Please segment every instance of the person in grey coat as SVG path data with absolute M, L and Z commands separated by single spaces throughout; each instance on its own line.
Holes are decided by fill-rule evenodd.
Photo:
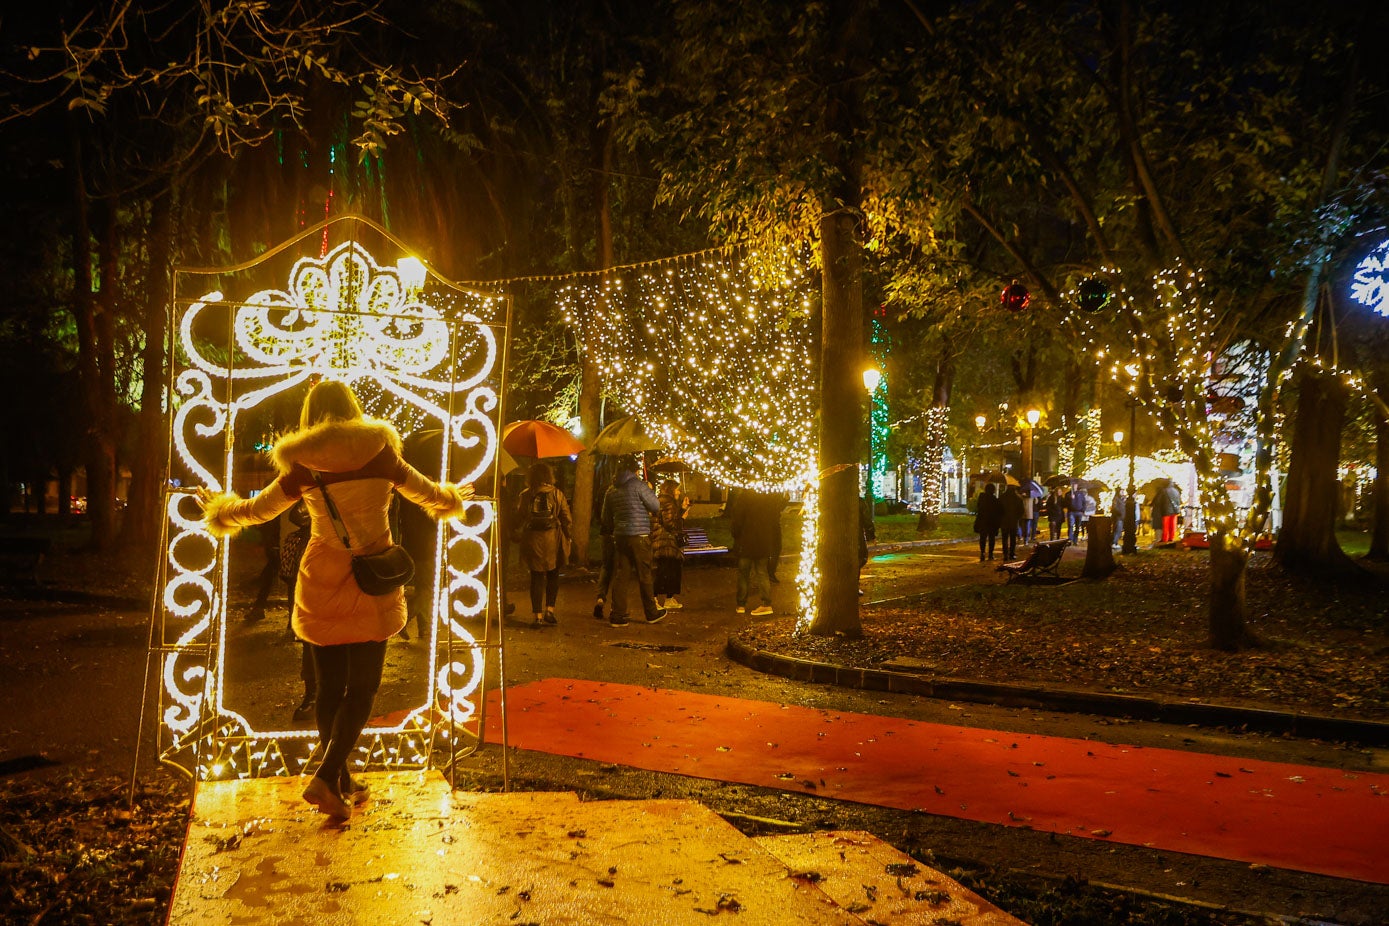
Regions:
M 765 564 L 779 544 L 780 522 L 780 503 L 774 495 L 749 489 L 742 489 L 730 504 L 730 528 L 733 539 L 733 551 L 738 559 L 738 575 L 736 597 L 736 614 L 749 613 L 753 616 L 772 615 L 770 583 Z M 748 612 L 749 591 L 756 593 L 761 601 Z
M 654 596 L 651 540 L 651 517 L 660 511 L 659 500 L 648 484 L 638 475 L 639 462 L 630 456 L 622 461 L 613 487 L 604 497 L 601 520 L 612 523 L 616 567 L 611 586 L 610 625 L 626 626 L 628 612 L 627 589 L 630 582 L 636 578 L 646 622 L 655 624 L 666 616 L 666 609 L 659 607 Z

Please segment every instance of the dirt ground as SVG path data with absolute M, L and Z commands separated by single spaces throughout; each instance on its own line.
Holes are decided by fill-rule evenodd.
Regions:
M 0 592 L 0 826 L 22 847 L 0 844 L 0 861 L 14 873 L 7 898 L 0 887 L 0 918 L 7 922 L 160 922 L 177 854 L 185 782 L 153 766 L 146 716 L 146 739 L 138 733 L 142 688 L 147 677 L 148 593 L 140 577 L 80 555 L 57 556 L 49 566 L 42 595 Z M 576 790 L 587 798 L 689 797 L 708 804 L 748 831 L 858 826 L 904 849 L 957 870 L 978 890 L 1031 923 L 1243 923 L 1264 921 L 1263 915 L 1313 916 L 1332 923 L 1383 923 L 1389 888 L 1248 865 L 816 799 L 759 788 L 646 772 L 535 753 L 518 753 L 508 763 L 513 787 Z M 508 623 L 505 629 L 508 684 L 560 675 L 952 723 L 1361 770 L 1389 770 L 1389 751 L 1314 741 L 806 685 L 733 665 L 724 655 L 728 637 L 738 634 L 769 641 L 783 634 L 796 594 L 789 562 L 774 590 L 776 614 L 764 621 L 733 613 L 733 570 L 711 562 L 686 569 L 685 607 L 660 624 L 612 628 L 591 616 L 591 576 L 573 575 L 563 581 L 556 627 Z M 969 546 L 932 547 L 876 557 L 865 573 L 865 628 L 896 627 L 865 659 L 879 659 L 889 653 L 951 661 L 995 637 L 1017 652 L 1031 651 L 1032 670 L 1047 678 L 1053 666 L 1071 684 L 1112 676 L 1081 676 L 1102 663 L 1092 655 L 1062 659 L 1041 649 L 1046 640 L 1067 653 L 1097 636 L 1093 622 L 1070 627 L 1075 611 L 1047 598 L 1067 589 L 1036 589 L 1017 621 L 1031 620 L 1040 628 L 1023 646 L 997 632 L 1001 577 L 972 562 Z M 256 624 L 232 625 L 274 669 L 256 687 L 259 709 L 290 712 L 300 696 L 296 645 L 283 639 L 284 603 L 272 601 L 269 617 Z M 493 790 L 501 787 L 501 750 L 488 748 L 463 764 L 459 786 Z M 974 600 L 974 632 L 967 645 L 944 646 L 936 636 L 912 650 L 901 626 L 952 627 L 958 636 Z M 1370 662 L 1354 671 L 1383 671 L 1378 629 L 1368 625 L 1359 636 L 1369 642 L 1347 663 Z M 1325 677 L 1287 690 L 1318 692 L 1301 703 L 1326 707 L 1320 689 L 1344 687 L 1359 698 L 1366 694 L 1351 677 L 1346 686 L 1325 684 Z M 390 643 L 390 658 L 407 671 L 424 646 L 416 637 Z M 133 811 L 123 808 L 124 787 L 140 754 L 138 781 L 142 798 Z M 1376 716 L 1381 701 L 1361 701 L 1341 708 Z M 1142 638 L 1124 648 L 1168 647 Z M 1008 661 L 998 664 L 1010 679 L 1020 670 Z M 1198 634 L 1187 654 L 1203 654 Z M 968 670 L 988 663 L 952 662 Z M 1293 643 L 1277 645 L 1290 652 L 1303 652 Z

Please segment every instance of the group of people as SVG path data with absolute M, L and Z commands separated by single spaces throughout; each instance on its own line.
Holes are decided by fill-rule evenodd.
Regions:
M 979 558 L 981 562 L 993 560 L 996 540 L 1001 539 L 1001 554 L 1004 561 L 1013 560 L 1018 542 L 1035 542 L 1037 523 L 1042 516 L 1047 519 L 1050 540 L 1066 539 L 1073 545 L 1089 538 L 1089 519 L 1098 512 L 1098 499 L 1082 482 L 1059 483 L 1037 500 L 1031 493 L 1015 485 L 1007 485 L 1001 495 L 995 483 L 987 483 L 979 496 L 973 528 L 979 538 Z M 1181 507 L 1180 494 L 1172 480 L 1166 480 L 1158 488 L 1151 508 L 1154 537 L 1165 543 L 1174 541 Z M 1119 546 L 1128 512 L 1128 498 L 1120 488 L 1115 493 L 1111 506 L 1113 521 L 1112 545 Z

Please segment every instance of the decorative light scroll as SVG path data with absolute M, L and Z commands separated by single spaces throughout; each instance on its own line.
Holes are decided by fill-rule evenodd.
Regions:
M 334 233 L 375 229 L 388 247 L 405 250 L 390 234 L 362 218 L 333 219 L 241 267 L 176 272 L 171 379 L 171 448 L 179 464 L 167 493 L 156 619 L 161 686 L 161 759 L 201 779 L 299 774 L 316 746 L 317 732 L 309 729 L 260 729 L 225 701 L 230 540 L 216 540 L 204 529 L 192 487 L 232 490 L 249 454 L 236 451 L 242 423 L 255 413 L 264 414 L 276 397 L 322 378 L 351 384 L 368 414 L 392 421 L 403 435 L 433 430 L 441 434 L 439 457 L 425 471 L 476 484 L 496 460 L 500 341 L 506 325 L 492 320 L 507 303 L 504 297 L 461 290 L 406 254 L 396 267 L 380 264 L 354 235 L 333 245 Z M 464 727 L 480 720 L 487 624 L 495 564 L 490 550 L 497 515 L 489 484 L 481 483 L 461 518 L 436 526 L 434 575 L 415 577 L 433 589 L 427 696 L 384 726 L 371 726 L 352 760 L 357 767 L 425 768 L 439 743 L 481 742 L 481 731 Z M 285 289 L 262 288 L 240 301 L 224 296 L 225 282 L 254 283 L 299 248 L 310 249 L 289 267 Z M 180 285 L 212 275 L 223 283 L 186 302 L 179 294 Z

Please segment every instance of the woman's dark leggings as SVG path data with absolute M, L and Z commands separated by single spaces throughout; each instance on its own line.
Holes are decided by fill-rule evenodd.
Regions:
M 533 613 L 540 613 L 547 609 L 553 610 L 557 601 L 559 582 L 559 570 L 558 568 L 548 571 L 530 571 L 530 594 Z
M 316 720 L 324 755 L 315 775 L 337 789 L 348 759 L 372 714 L 374 698 L 380 684 L 386 650 L 386 640 L 325 646 L 312 645 L 312 652 L 317 684 Z

